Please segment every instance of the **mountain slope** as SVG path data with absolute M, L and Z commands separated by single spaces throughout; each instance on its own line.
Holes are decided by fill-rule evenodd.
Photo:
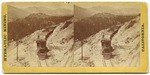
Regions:
M 29 16 L 29 13 L 21 9 L 8 5 L 8 16 L 9 22 L 11 22 L 19 18 L 23 18 L 27 16 L 28 14 Z
M 86 18 L 92 16 L 94 13 L 95 15 L 94 11 L 87 9 L 77 6 L 74 6 L 74 11 L 75 9 L 74 13 L 74 17 L 80 19 Z

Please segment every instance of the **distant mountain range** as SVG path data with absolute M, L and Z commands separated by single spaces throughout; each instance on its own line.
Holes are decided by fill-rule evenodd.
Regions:
M 28 15 L 30 14 L 26 11 L 12 6 L 8 6 L 8 16 L 9 22 L 11 22 L 19 18 L 23 18 L 27 16 Z
M 24 18 L 31 14 L 36 13 L 42 13 L 52 16 L 65 16 L 70 15 L 68 16 L 73 15 L 73 11 L 69 9 L 63 8 L 64 7 L 60 8 L 52 9 L 44 7 L 28 7 L 23 9 L 15 7 L 9 5 L 8 8 L 8 14 L 9 18 L 8 16 L 9 22 L 11 22 L 15 20 L 20 18 Z
M 123 6 L 120 8 L 119 8 L 115 6 L 111 7 L 113 6 L 104 6 L 106 5 L 102 6 L 98 6 L 88 7 L 84 6 L 84 7 L 79 5 L 75 5 L 74 8 L 74 14 L 75 18 L 81 19 L 95 15 L 96 17 L 97 16 L 102 16 L 102 14 L 101 15 L 97 15 L 100 13 L 105 13 L 116 15 L 121 15 L 128 16 L 137 15 L 141 12 L 139 10 L 133 7 L 123 7 Z M 96 15 L 94 14 L 98 14 Z
M 30 13 L 43 13 L 53 16 L 60 16 L 73 15 L 73 11 L 69 9 L 63 8 L 64 7 L 60 8 L 52 9 L 45 7 L 29 7 L 24 10 L 27 11 Z
M 78 6 L 74 6 L 74 17 L 78 19 L 81 19 L 89 17 L 95 14 L 95 11 L 89 10 L 91 9 L 86 9 Z
M 111 6 L 93 6 L 93 7 L 91 7 L 90 9 L 94 10 L 95 12 L 98 12 L 98 13 L 111 13 L 111 14 L 115 14 L 115 15 L 135 15 L 136 14 L 136 15 L 140 13 L 140 11 L 138 9 L 135 9 L 134 7 L 130 7 L 130 8 L 129 7 L 123 7 L 123 6 L 122 7 L 119 7 L 119 6 L 113 6 L 112 8 Z M 123 7 L 123 8 L 122 7 Z

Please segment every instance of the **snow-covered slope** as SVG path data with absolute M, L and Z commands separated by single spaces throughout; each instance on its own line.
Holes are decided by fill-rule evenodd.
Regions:
M 72 23 L 72 19 L 65 22 L 61 23 L 55 28 L 53 32 L 48 38 L 46 44 L 47 48 L 51 51 L 48 52 L 49 58 L 43 61 L 40 61 L 37 55 L 36 38 L 37 40 L 38 35 L 43 35 L 44 37 L 46 33 L 43 32 L 43 30 L 38 30 L 33 33 L 32 34 L 27 36 L 20 40 L 18 47 L 19 59 L 19 61 L 16 61 L 17 49 L 15 40 L 14 42 L 9 43 L 8 50 L 8 64 L 11 66 L 39 66 L 39 67 L 43 65 L 50 67 L 51 66 L 62 66 L 75 67 L 80 66 L 85 67 L 90 66 L 88 67 L 102 66 L 100 67 L 109 66 L 139 66 L 139 53 L 140 33 L 139 29 L 140 25 L 139 20 L 139 16 L 130 21 L 123 23 L 125 24 L 117 25 L 115 25 L 120 27 L 114 27 L 114 30 L 109 30 L 112 28 L 105 29 L 100 31 L 84 40 L 83 45 L 82 47 L 81 42 L 82 41 L 74 41 L 74 24 Z M 105 35 L 106 39 L 110 39 L 109 38 L 117 29 L 118 31 L 113 37 L 111 41 L 112 42 L 111 44 L 114 49 L 113 53 L 114 57 L 108 60 L 104 60 L 102 53 L 102 47 L 101 45 L 102 35 Z M 83 48 L 83 59 L 81 59 L 81 52 Z

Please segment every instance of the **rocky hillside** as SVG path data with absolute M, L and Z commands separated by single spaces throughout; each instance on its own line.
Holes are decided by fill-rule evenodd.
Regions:
M 118 64 L 116 65 L 125 66 L 131 66 L 136 67 L 134 66 L 139 66 L 140 50 L 140 18 L 139 16 L 137 17 L 136 18 L 131 20 L 131 21 L 125 23 L 119 30 L 117 34 L 113 37 L 112 41 L 112 45 L 115 50 L 115 52 L 114 52 L 116 56 L 115 59 L 114 57 L 116 63 Z
M 140 39 L 139 41 L 140 36 L 139 25 L 139 16 L 134 17 L 136 18 L 130 19 L 130 20 L 123 23 L 115 23 L 118 24 L 111 27 L 111 26 L 108 27 L 100 30 L 84 39 L 83 45 L 82 45 L 80 40 L 74 40 L 74 31 L 75 33 L 74 26 L 74 19 L 66 20 L 65 22 L 61 22 L 54 30 L 47 40 L 46 45 L 50 51 L 47 54 L 51 56 L 47 59 L 42 61 L 40 61 L 37 55 L 36 38 L 39 36 L 37 35 L 41 35 L 45 36 L 44 34 L 48 33 L 42 31 L 46 29 L 44 29 L 38 30 L 27 36 L 21 39 L 18 46 L 19 60 L 20 61 L 16 61 L 17 49 L 15 40 L 14 42 L 9 43 L 8 52 L 8 61 L 10 66 L 40 66 L 38 67 L 45 66 L 49 67 L 52 66 L 63 66 L 67 67 L 71 66 L 75 67 L 80 66 L 85 67 L 90 66 L 88 67 L 103 66 L 135 66 L 133 67 L 139 66 L 139 45 Z M 101 45 L 102 35 L 106 35 L 104 37 L 108 38 L 116 31 L 117 31 L 113 36 L 111 42 L 112 47 L 114 48 L 114 52 L 113 53 L 114 57 L 108 60 L 104 60 L 102 53 L 102 47 Z M 83 53 L 84 59 L 81 59 L 81 51 L 83 48 Z

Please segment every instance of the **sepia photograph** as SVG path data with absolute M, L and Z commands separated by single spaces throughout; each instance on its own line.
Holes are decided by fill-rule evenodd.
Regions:
M 77 21 L 74 24 L 74 39 L 78 46 L 76 48 L 75 53 L 76 53 L 74 57 L 75 63 L 74 61 L 75 66 L 79 66 L 98 67 L 138 67 L 140 63 L 140 6 L 136 5 L 125 4 L 123 5 L 119 4 L 113 5 L 97 4 L 91 5 L 93 4 L 77 4 L 73 7 L 75 11 L 74 16 Z M 76 55 L 80 53 L 80 56 Z
M 26 67 L 139 67 L 140 65 L 140 19 L 141 13 L 139 5 L 125 4 L 124 5 L 118 4 L 114 5 L 100 4 L 66 4 L 68 5 L 62 4 L 40 4 L 36 5 L 32 4 L 20 4 L 16 5 L 11 4 L 7 5 L 8 21 L 8 41 L 7 60 L 9 66 Z
M 8 43 L 9 41 L 8 48 L 8 57 L 7 55 L 8 65 L 10 66 L 14 66 L 33 67 L 42 67 L 61 66 L 65 66 L 66 61 L 67 57 L 65 54 L 72 46 L 74 42 L 73 35 L 74 30 L 73 27 L 74 25 L 72 21 L 73 17 L 73 5 L 71 4 L 66 5 L 64 4 L 53 4 L 41 5 L 31 4 L 33 5 L 25 4 L 27 5 L 21 4 L 23 5 L 8 5 L 8 10 L 7 8 L 8 14 Z

